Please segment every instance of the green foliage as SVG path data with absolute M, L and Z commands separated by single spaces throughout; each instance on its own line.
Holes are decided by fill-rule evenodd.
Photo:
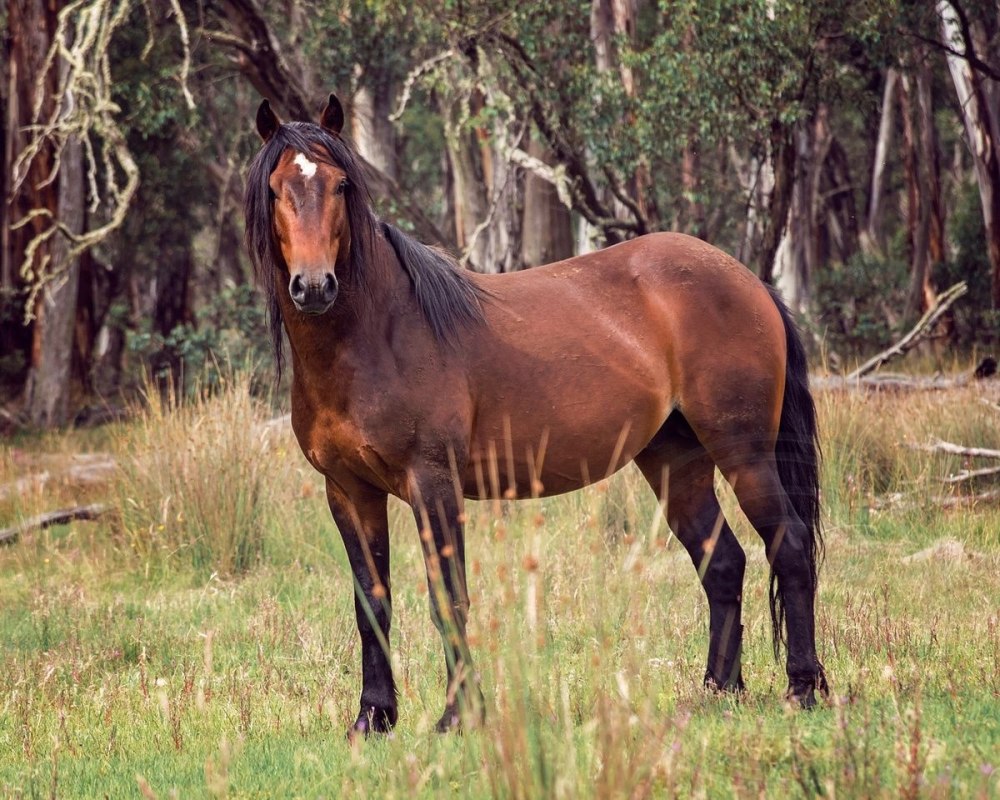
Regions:
M 971 180 L 962 189 L 951 222 L 951 237 L 955 244 L 956 257 L 938 266 L 935 279 L 943 287 L 965 280 L 969 287 L 968 295 L 955 307 L 953 318 L 953 335 L 955 340 L 965 345 L 976 344 L 994 344 L 1000 341 L 1000 310 L 991 308 L 991 268 L 988 256 L 981 204 L 977 188 Z
M 196 311 L 196 321 L 177 326 L 164 335 L 146 325 L 128 335 L 128 348 L 144 363 L 153 365 L 157 379 L 168 378 L 172 364 L 182 364 L 185 392 L 191 395 L 207 385 L 216 387 L 233 365 L 271 363 L 270 339 L 267 334 L 262 300 L 252 286 L 227 284 Z
M 831 264 L 815 276 L 815 306 L 817 310 L 816 325 L 830 348 L 842 356 L 858 356 L 867 351 L 883 348 L 891 344 L 897 332 L 888 319 L 904 307 L 909 273 L 908 266 L 904 260 L 891 256 L 885 258 L 860 253 L 845 264 Z

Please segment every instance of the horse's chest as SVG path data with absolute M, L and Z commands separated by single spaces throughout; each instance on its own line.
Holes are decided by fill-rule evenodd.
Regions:
M 393 467 L 392 448 L 390 443 L 381 441 L 376 428 L 362 420 L 356 420 L 320 413 L 308 413 L 296 415 L 293 411 L 292 424 L 302 451 L 312 466 L 327 477 L 334 478 L 343 473 L 348 472 L 390 492 L 396 493 L 402 470 Z

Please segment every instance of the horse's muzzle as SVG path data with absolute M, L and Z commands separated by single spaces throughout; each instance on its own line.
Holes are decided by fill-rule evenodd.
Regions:
M 298 273 L 292 277 L 289 284 L 289 294 L 298 311 L 309 314 L 316 315 L 324 313 L 333 305 L 338 293 L 338 283 L 336 277 L 328 271 L 318 280 L 308 280 Z

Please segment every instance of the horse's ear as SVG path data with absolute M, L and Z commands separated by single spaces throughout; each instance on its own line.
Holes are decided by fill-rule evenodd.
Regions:
M 339 100 L 334 94 L 330 94 L 328 102 L 320 116 L 320 125 L 334 134 L 339 135 L 344 125 L 345 117 L 343 108 Z
M 257 130 L 264 142 L 268 142 L 281 124 L 265 98 L 259 106 L 256 116 L 256 122 Z

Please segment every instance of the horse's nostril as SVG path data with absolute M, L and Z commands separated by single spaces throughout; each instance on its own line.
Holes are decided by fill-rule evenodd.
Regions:
M 292 299 L 301 302 L 305 299 L 305 284 L 300 275 L 294 275 L 290 281 L 289 290 Z
M 331 302 L 336 297 L 338 290 L 338 285 L 335 276 L 331 273 L 326 273 L 322 288 L 324 298 Z

